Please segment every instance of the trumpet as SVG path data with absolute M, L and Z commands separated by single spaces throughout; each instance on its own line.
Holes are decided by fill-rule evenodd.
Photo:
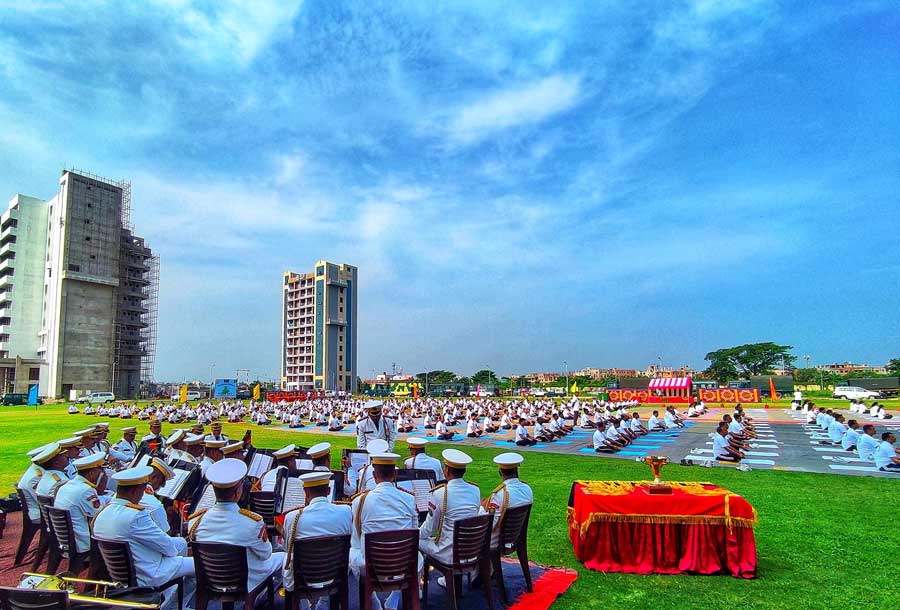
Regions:
M 23 589 L 50 590 L 67 591 L 69 601 L 87 603 L 112 608 L 129 608 L 139 610 L 160 610 L 160 604 L 151 604 L 121 599 L 111 599 L 107 597 L 110 590 L 124 588 L 123 584 L 111 581 L 94 580 L 63 576 L 56 576 L 38 573 L 24 572 L 18 588 Z M 84 588 L 91 591 L 81 594 L 75 593 L 76 585 L 88 585 Z

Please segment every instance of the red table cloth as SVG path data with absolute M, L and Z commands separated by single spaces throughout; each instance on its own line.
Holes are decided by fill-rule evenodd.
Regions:
M 620 481 L 576 481 L 571 489 L 568 512 L 570 538 L 577 558 L 588 568 L 599 571 L 645 574 L 729 574 L 735 577 L 752 578 L 756 576 L 757 556 L 753 528 L 757 522 L 756 512 L 745 499 L 722 488 L 708 483 L 665 483 L 673 487 L 672 495 L 652 495 L 647 492 L 647 483 Z

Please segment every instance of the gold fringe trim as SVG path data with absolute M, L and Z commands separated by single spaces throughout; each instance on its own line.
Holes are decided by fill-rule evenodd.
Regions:
M 574 519 L 574 510 L 570 509 L 569 522 L 570 528 L 578 528 L 580 537 L 584 538 L 591 525 L 595 523 L 625 523 L 689 525 L 700 524 L 721 524 L 730 527 L 754 527 L 757 523 L 755 511 L 753 518 L 743 518 L 726 515 L 719 516 L 711 515 L 668 515 L 646 514 L 592 513 L 583 521 L 579 522 Z

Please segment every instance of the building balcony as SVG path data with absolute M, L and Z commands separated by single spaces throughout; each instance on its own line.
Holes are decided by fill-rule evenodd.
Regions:
M 0 262 L 0 274 L 3 274 L 6 270 L 10 274 L 12 274 L 14 270 L 14 259 L 6 259 L 1 261 Z
M 18 233 L 16 225 L 11 225 L 7 224 L 0 232 L 0 241 L 5 241 L 9 238 L 15 238 Z
M 345 318 L 332 318 L 330 317 L 326 319 L 326 324 L 331 325 L 346 326 L 347 323 Z
M 15 254 L 15 242 L 13 239 L 12 241 L 8 241 L 4 243 L 0 243 L 0 259 L 6 256 L 10 253 Z

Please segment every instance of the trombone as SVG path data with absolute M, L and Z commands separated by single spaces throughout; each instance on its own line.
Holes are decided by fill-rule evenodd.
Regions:
M 19 588 L 24 589 L 68 591 L 68 600 L 112 608 L 126 608 L 138 610 L 160 610 L 160 604 L 151 604 L 121 599 L 111 599 L 107 597 L 110 589 L 118 589 L 126 586 L 118 582 L 84 579 L 66 576 L 56 576 L 37 573 L 23 572 Z M 76 585 L 85 585 L 85 593 L 79 594 L 75 593 Z

